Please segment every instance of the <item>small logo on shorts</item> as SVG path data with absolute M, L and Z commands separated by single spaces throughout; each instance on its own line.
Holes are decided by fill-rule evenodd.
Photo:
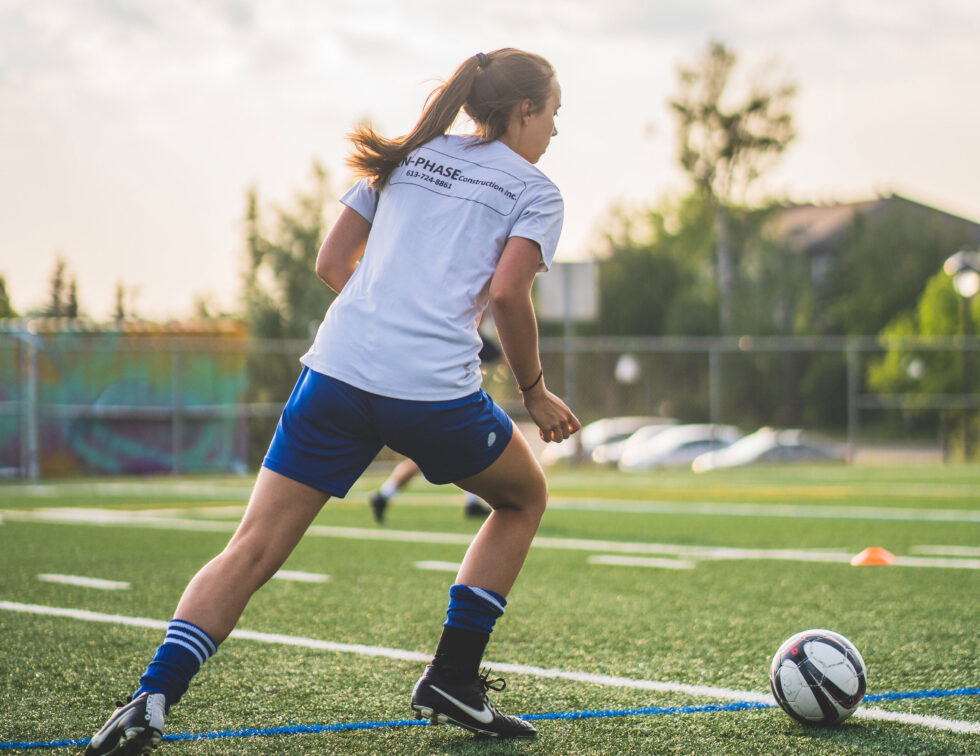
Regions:
M 493 446 L 496 440 L 496 436 L 495 432 L 490 432 L 487 438 L 487 444 L 488 448 Z

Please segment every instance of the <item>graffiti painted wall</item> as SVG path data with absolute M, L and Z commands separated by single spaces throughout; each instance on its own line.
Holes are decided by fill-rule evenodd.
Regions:
M 0 470 L 22 469 L 33 454 L 41 477 L 86 474 L 114 474 L 236 472 L 245 468 L 244 416 L 240 408 L 246 385 L 244 327 L 235 321 L 206 321 L 168 325 L 137 323 L 107 329 L 69 323 L 36 321 L 0 332 Z

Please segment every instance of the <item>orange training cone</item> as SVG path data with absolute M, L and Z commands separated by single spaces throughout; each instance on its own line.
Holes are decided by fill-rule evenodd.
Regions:
M 884 548 L 878 547 L 869 547 L 851 559 L 850 564 L 856 566 L 883 565 L 889 565 L 893 564 L 895 560 L 895 556 Z

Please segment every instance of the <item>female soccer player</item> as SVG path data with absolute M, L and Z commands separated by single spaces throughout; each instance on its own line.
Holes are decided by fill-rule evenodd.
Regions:
M 552 65 L 539 56 L 510 48 L 468 58 L 432 95 L 412 132 L 391 140 L 362 125 L 351 135 L 354 151 L 348 162 L 362 179 L 341 198 L 345 206 L 319 251 L 317 275 L 339 295 L 327 312 L 276 430 L 241 524 L 225 549 L 198 572 L 184 591 L 166 635 L 131 702 L 117 709 L 88 745 L 86 755 L 149 753 L 162 739 L 165 713 L 183 696 L 193 675 L 231 632 L 252 594 L 277 572 L 330 496 L 343 497 L 384 445 L 415 460 L 429 481 L 455 484 L 483 498 L 493 509 L 469 547 L 450 593 L 447 617 L 434 657 L 415 687 L 410 702 L 417 715 L 496 737 L 534 737 L 531 723 L 498 712 L 485 693 L 494 684 L 478 673 L 486 643 L 524 561 L 546 505 L 547 487 L 543 472 L 510 418 L 482 391 L 477 324 L 489 305 L 504 353 L 522 393 L 525 408 L 546 442 L 561 442 L 582 427 L 572 411 L 545 386 L 530 293 L 535 274 L 551 265 L 561 228 L 564 206 L 558 189 L 535 165 L 551 142 L 561 95 Z M 468 137 L 448 134 L 461 109 L 472 119 L 478 133 Z

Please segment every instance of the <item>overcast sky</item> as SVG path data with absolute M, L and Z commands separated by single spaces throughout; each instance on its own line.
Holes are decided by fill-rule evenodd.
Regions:
M 496 0 L 166 0 L 0 0 L 0 272 L 19 310 L 43 306 L 56 257 L 62 255 L 79 284 L 82 309 L 99 320 L 111 314 L 117 281 L 127 287 L 139 314 L 155 317 L 188 315 L 194 297 L 207 296 L 219 307 L 235 308 L 243 262 L 242 224 L 246 189 L 255 184 L 265 205 L 288 204 L 296 191 L 308 186 L 314 158 L 330 170 L 336 194 L 347 188 L 345 133 L 366 117 L 384 134 L 400 135 L 412 127 L 428 92 L 467 55 L 512 45 L 541 53 L 556 66 L 564 94 L 558 135 L 539 165 L 562 188 L 567 220 L 557 260 L 587 256 L 593 235 L 612 203 L 645 206 L 687 187 L 675 164 L 674 128 L 665 103 L 676 91 L 676 66 L 695 62 L 713 37 L 733 46 L 746 73 L 772 63 L 800 86 L 795 110 L 800 135 L 765 184 L 770 193 L 799 201 L 855 200 L 890 191 L 980 221 L 980 4 L 975 0 Z

